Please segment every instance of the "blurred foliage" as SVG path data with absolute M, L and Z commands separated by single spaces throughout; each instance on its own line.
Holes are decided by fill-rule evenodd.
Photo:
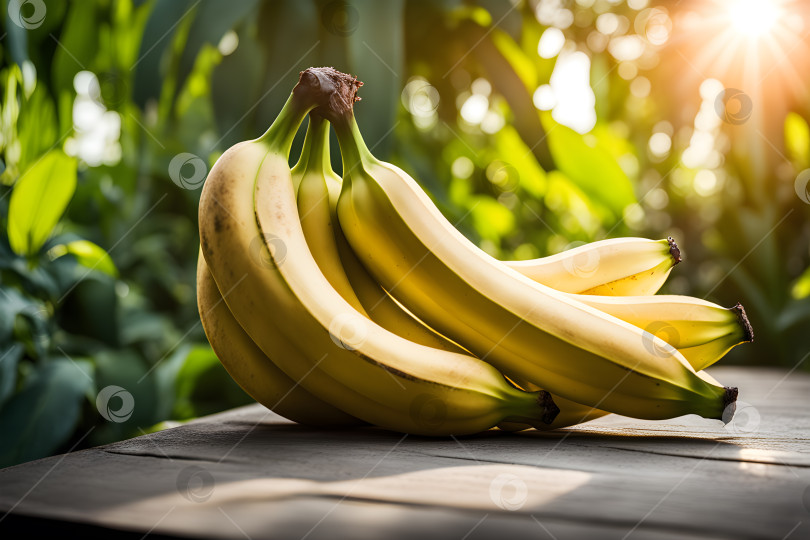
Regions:
M 207 345 L 196 311 L 194 279 L 198 244 L 196 212 L 201 183 L 194 156 L 210 167 L 229 145 L 261 134 L 277 113 L 304 67 L 330 64 L 365 81 L 356 110 L 361 130 L 375 153 L 402 166 L 420 180 L 449 219 L 486 251 L 501 258 L 534 258 L 596 239 L 626 235 L 677 238 L 688 259 L 674 271 L 668 291 L 703 296 L 727 305 L 742 301 L 756 329 L 756 344 L 732 351 L 728 362 L 794 367 L 804 359 L 810 343 L 804 330 L 810 320 L 810 204 L 801 172 L 810 166 L 810 136 L 807 98 L 784 100 L 781 112 L 746 123 L 723 121 L 705 76 L 684 87 L 689 70 L 669 44 L 676 41 L 680 14 L 637 0 L 441 0 L 289 0 L 118 0 L 28 1 L 19 14 L 2 1 L 0 92 L 0 401 L 0 466 L 138 434 L 165 420 L 181 420 L 250 402 L 224 371 Z M 562 124 L 556 110 L 537 110 L 560 58 L 576 51 L 588 55 L 595 121 L 583 134 Z M 110 411 L 123 411 L 127 403 L 97 404 L 100 391 L 119 386 L 134 397 L 134 409 L 125 422 L 107 420 Z M 538 55 L 538 43 L 557 27 L 566 40 L 547 59 Z M 640 48 L 630 60 L 622 50 L 628 43 Z M 341 166 L 336 143 L 332 145 L 336 170 Z M 750 143 L 754 130 L 768 138 Z M 676 9 L 686 12 L 694 2 L 686 1 Z M 292 160 L 304 137 L 299 133 Z M 713 159 L 695 159 L 700 150 Z

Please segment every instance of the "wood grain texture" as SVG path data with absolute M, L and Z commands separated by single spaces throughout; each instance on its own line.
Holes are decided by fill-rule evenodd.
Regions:
M 510 434 L 492 431 L 471 437 L 440 439 L 406 436 L 371 428 L 342 431 L 317 430 L 292 424 L 257 405 L 207 417 L 184 426 L 114 444 L 55 457 L 0 470 L 0 531 L 23 527 L 30 534 L 70 526 L 86 537 L 139 537 L 266 538 L 432 538 L 469 539 L 513 536 L 537 538 L 810 538 L 810 375 L 778 370 L 719 368 L 711 371 L 722 383 L 739 385 L 743 405 L 731 425 L 690 416 L 660 423 L 610 416 L 567 430 Z

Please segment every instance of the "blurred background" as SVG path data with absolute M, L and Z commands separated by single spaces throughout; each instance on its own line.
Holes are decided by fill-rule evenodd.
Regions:
M 129 437 L 251 401 L 221 368 L 200 327 L 195 300 L 195 269 L 198 250 L 197 205 L 207 171 L 229 145 L 260 135 L 270 124 L 305 67 L 329 64 L 364 81 L 355 111 L 365 139 L 379 157 L 396 163 L 420 180 L 448 218 L 488 253 L 504 259 L 528 259 L 555 253 L 588 241 L 617 236 L 675 237 L 686 258 L 674 271 L 664 292 L 695 295 L 729 306 L 742 301 L 755 328 L 756 343 L 735 349 L 723 362 L 807 370 L 810 351 L 810 97 L 805 79 L 810 70 L 810 4 L 799 0 L 443 0 L 288 0 L 2 0 L 0 37 L 0 414 L 0 466 Z M 334 167 L 340 171 L 340 156 L 333 144 Z

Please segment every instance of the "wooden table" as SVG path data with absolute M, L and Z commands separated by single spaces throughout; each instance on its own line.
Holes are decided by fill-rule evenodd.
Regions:
M 729 424 L 690 417 L 659 423 L 610 416 L 569 430 L 510 434 L 492 431 L 473 437 L 434 439 L 403 435 L 370 428 L 347 431 L 323 431 L 292 424 L 257 405 L 207 417 L 180 427 L 97 448 L 67 454 L 0 470 L 0 538 L 9 530 L 23 529 L 32 535 L 66 531 L 81 537 L 164 537 L 337 539 L 400 538 L 472 540 L 478 538 L 672 538 L 810 538 L 810 375 L 779 370 L 719 368 L 712 373 L 725 383 L 739 385 L 741 403 L 735 421 Z

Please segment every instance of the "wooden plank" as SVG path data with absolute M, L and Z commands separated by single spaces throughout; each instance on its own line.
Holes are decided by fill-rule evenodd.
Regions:
M 635 538 L 756 538 L 809 537 L 810 517 L 810 376 L 777 370 L 714 369 L 712 373 L 722 381 L 740 385 L 740 399 L 748 403 L 731 425 L 691 417 L 652 423 L 612 415 L 568 430 L 509 434 L 493 431 L 471 437 L 440 439 L 407 436 L 370 428 L 347 431 L 315 430 L 290 423 L 256 405 L 216 415 L 177 428 L 110 445 L 0 470 L 0 510 L 13 512 L 0 525 L 48 526 L 69 522 L 138 533 L 223 538 L 305 537 L 309 538 L 418 537 L 485 538 L 511 533 L 540 538 Z M 47 518 L 51 521 L 18 521 L 16 516 Z

